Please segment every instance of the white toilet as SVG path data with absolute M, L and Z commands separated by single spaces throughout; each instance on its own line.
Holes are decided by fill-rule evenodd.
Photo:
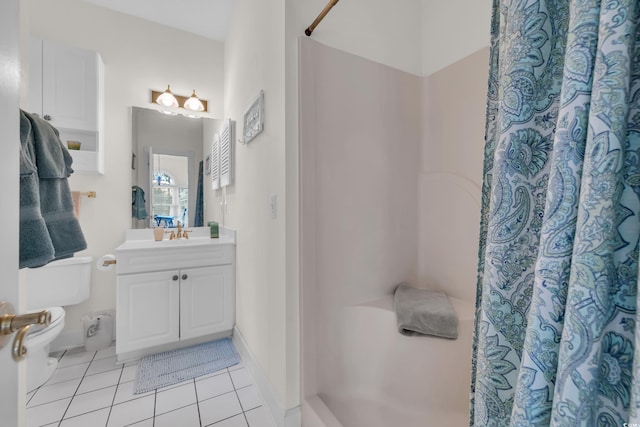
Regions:
M 25 340 L 27 371 L 27 390 L 30 391 L 40 386 L 50 378 L 57 366 L 57 359 L 49 357 L 50 343 L 63 331 L 65 312 L 62 306 L 77 304 L 88 299 L 90 294 L 90 288 L 92 257 L 73 257 L 65 259 L 54 261 L 42 267 L 25 269 L 25 294 L 27 312 L 38 311 L 46 309 L 51 312 L 51 323 L 46 327 L 32 327 Z

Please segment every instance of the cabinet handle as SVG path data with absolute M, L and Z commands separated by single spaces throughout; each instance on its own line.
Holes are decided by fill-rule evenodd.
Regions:
M 183 274 L 182 276 L 182 280 L 186 280 L 188 277 L 188 275 L 187 274 Z
M 172 281 L 177 281 L 179 277 L 178 275 L 174 275 L 172 279 L 174 280 Z
M 52 119 L 50 115 L 44 115 L 43 117 L 45 121 L 50 121 Z

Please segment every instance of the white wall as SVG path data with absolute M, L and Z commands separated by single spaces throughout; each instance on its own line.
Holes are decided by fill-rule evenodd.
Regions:
M 416 75 L 422 74 L 422 16 L 421 12 L 423 0 L 406 0 L 391 2 L 387 0 L 350 0 L 338 2 L 313 32 L 311 38 L 324 44 Z M 295 19 L 294 27 L 299 36 L 304 36 L 304 30 L 312 23 L 327 4 L 327 0 L 298 0 L 288 5 L 290 12 L 288 19 Z
M 225 225 L 237 230 L 236 261 L 237 312 L 236 317 L 237 327 L 245 338 L 257 362 L 272 385 L 284 409 L 291 408 L 298 405 L 298 388 L 297 351 L 290 351 L 291 341 L 298 339 L 287 335 L 287 321 L 297 322 L 297 310 L 293 321 L 288 310 L 293 308 L 287 305 L 286 244 L 287 205 L 285 151 L 285 17 L 284 0 L 261 1 L 237 0 L 225 48 L 225 107 L 225 116 L 235 121 L 237 136 L 241 139 L 243 114 L 263 89 L 265 96 L 265 130 L 247 145 L 235 144 L 235 183 L 226 189 Z M 212 220 L 223 221 L 219 206 L 224 191 L 217 190 L 206 210 L 205 221 Z M 271 218 L 270 201 L 273 194 L 277 200 L 277 218 Z
M 426 76 L 447 66 L 487 46 L 489 42 L 491 0 L 470 1 L 464 0 L 406 0 L 395 2 L 380 0 L 350 0 L 337 3 L 312 34 L 311 38 L 324 44 L 413 74 Z M 327 0 L 298 0 L 287 2 L 287 24 L 293 27 L 297 35 L 302 36 L 305 30 L 314 20 L 327 3 Z
M 427 76 L 450 65 L 487 46 L 489 42 L 492 0 L 477 0 L 473 1 L 463 0 L 422 0 L 422 48 L 421 52 L 422 66 L 422 75 Z
M 105 172 L 103 176 L 74 174 L 70 180 L 72 190 L 98 192 L 95 199 L 82 198 L 80 220 L 89 248 L 82 252 L 96 258 L 111 252 L 124 241 L 124 232 L 131 224 L 130 192 L 131 180 L 131 106 L 146 106 L 150 101 L 150 90 L 163 90 L 170 83 L 174 94 L 189 95 L 194 88 L 200 97 L 208 100 L 211 117 L 223 116 L 223 44 L 124 15 L 77 0 L 23 0 L 26 6 L 28 32 L 36 37 L 60 41 L 70 45 L 98 51 L 101 55 L 105 65 Z M 94 269 L 90 301 L 67 309 L 66 331 L 80 328 L 80 316 L 89 311 L 115 308 L 115 271 L 103 272 Z

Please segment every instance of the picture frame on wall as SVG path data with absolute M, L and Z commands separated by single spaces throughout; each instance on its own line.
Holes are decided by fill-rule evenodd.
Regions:
M 248 143 L 263 131 L 264 123 L 264 92 L 262 89 L 258 96 L 244 114 L 243 126 L 243 138 L 242 143 Z

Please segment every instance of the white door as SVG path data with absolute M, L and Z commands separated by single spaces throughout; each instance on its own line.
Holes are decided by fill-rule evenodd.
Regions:
M 6 300 L 18 308 L 18 261 L 19 173 L 19 109 L 20 63 L 19 41 L 20 29 L 20 9 L 19 0 L 1 0 L 0 5 L 0 69 L 0 144 L 2 151 L 0 158 L 0 176 L 2 204 L 0 211 L 0 221 L 3 225 L 2 245 L 0 245 L 0 300 Z M 10 352 L 11 345 L 7 345 L 0 349 L 0 382 L 2 389 L 0 396 L 0 414 L 2 426 L 19 426 L 24 425 L 25 390 L 24 363 L 19 364 L 13 361 Z

